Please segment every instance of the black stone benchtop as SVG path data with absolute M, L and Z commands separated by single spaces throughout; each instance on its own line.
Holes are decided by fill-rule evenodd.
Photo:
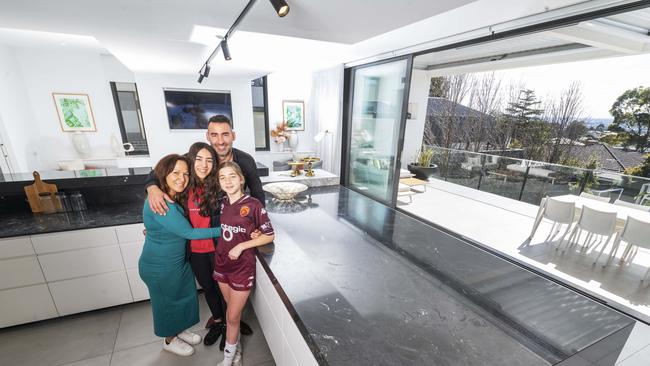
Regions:
M 650 363 L 633 363 L 646 349 L 650 355 L 650 327 L 569 289 L 343 187 L 310 188 L 296 203 L 281 203 L 268 198 L 266 204 L 276 231 L 275 244 L 262 248 L 258 257 L 318 362 L 322 365 L 499 365 L 623 366 L 646 365 Z M 82 213 L 56 214 L 35 216 L 31 214 L 0 215 L 0 237 L 7 237 L 138 223 L 142 221 L 142 200 L 138 202 L 96 206 Z
M 275 245 L 260 250 L 258 257 L 320 365 L 574 365 L 613 365 L 650 344 L 649 327 L 580 294 L 354 192 L 342 187 L 324 187 L 307 190 L 310 199 L 294 205 L 267 200 L 267 207 L 276 231 Z M 621 365 L 636 365 L 623 361 Z
M 142 216 L 143 202 L 124 203 L 91 207 L 87 211 L 50 214 L 46 215 L 35 215 L 31 213 L 20 213 L 4 214 L 0 215 L 0 238 L 50 233 L 64 231 L 140 223 L 142 222 Z

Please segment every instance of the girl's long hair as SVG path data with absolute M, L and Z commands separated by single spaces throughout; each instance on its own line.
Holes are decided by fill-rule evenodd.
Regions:
M 210 216 L 212 212 L 218 208 L 218 203 L 220 196 L 220 189 L 217 171 L 218 160 L 217 155 L 213 147 L 206 143 L 202 142 L 198 142 L 191 145 L 187 155 L 191 163 L 190 168 L 190 178 L 188 186 L 188 192 L 191 191 L 195 198 L 199 199 L 199 210 L 200 215 L 205 217 Z M 212 169 L 202 182 L 196 174 L 194 165 L 195 165 L 197 154 L 204 149 L 208 150 L 213 160 Z M 202 195 L 198 197 L 197 192 L 202 190 Z M 188 211 L 187 205 L 185 206 L 186 213 Z

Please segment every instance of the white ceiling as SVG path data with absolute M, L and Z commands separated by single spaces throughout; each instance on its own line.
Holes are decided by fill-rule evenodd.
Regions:
M 535 65 L 568 62 L 581 60 L 637 54 L 650 53 L 650 9 L 646 8 L 622 14 L 580 23 L 572 26 L 470 46 L 420 55 L 414 58 L 414 66 L 419 69 L 429 69 L 434 74 L 449 74 L 484 71 Z
M 134 71 L 181 73 L 195 73 L 216 44 L 216 39 L 212 44 L 189 42 L 195 26 L 214 27 L 216 32 L 224 34 L 247 3 L 247 0 L 115 0 L 111 1 L 83 0 L 54 1 L 48 0 L 25 0 L 4 3 L 0 16 L 0 24 L 4 28 L 5 38 L 0 33 L 0 42 L 11 44 L 17 41 L 7 40 L 7 35 L 16 30 L 38 31 L 59 34 L 55 43 L 67 43 L 60 38 L 66 35 L 94 37 L 98 43 Z M 285 18 L 278 17 L 268 0 L 258 0 L 229 43 L 233 60 L 225 64 L 220 56 L 214 59 L 219 66 L 212 69 L 214 73 L 228 74 L 273 71 L 280 67 L 297 63 L 305 65 L 343 54 L 349 45 L 467 4 L 474 0 L 446 0 L 442 1 L 420 0 L 288 0 L 291 10 Z M 29 44 L 37 44 L 38 33 L 18 35 Z M 53 36 L 43 33 L 43 43 L 51 42 Z

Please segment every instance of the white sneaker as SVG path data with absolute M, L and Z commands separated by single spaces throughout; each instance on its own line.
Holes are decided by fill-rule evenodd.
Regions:
M 174 337 L 168 345 L 164 338 L 163 341 L 163 350 L 176 354 L 180 356 L 191 356 L 194 352 L 194 348 L 190 345 L 186 343 L 178 337 Z
M 241 342 L 240 340 L 237 344 L 237 346 L 234 358 L 233 359 L 232 365 L 235 366 L 242 366 L 242 349 Z
M 200 335 L 193 333 L 190 332 L 186 330 L 177 335 L 177 337 L 184 341 L 186 343 L 193 346 L 196 345 L 200 344 L 202 339 Z

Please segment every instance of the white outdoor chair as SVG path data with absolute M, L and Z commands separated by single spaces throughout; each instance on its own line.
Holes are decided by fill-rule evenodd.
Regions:
M 650 211 L 650 206 L 646 206 L 633 203 L 625 201 L 620 200 L 616 199 L 613 204 L 625 207 L 632 208 L 644 211 Z
M 609 264 L 611 260 L 615 257 L 621 241 L 625 241 L 627 243 L 627 247 L 623 254 L 621 261 L 622 261 L 631 253 L 633 246 L 635 253 L 631 256 L 634 256 L 639 247 L 650 249 L 650 222 L 642 221 L 628 215 L 623 231 L 619 234 L 615 240 L 607 262 L 605 266 Z M 650 265 L 642 280 L 643 281 L 647 278 L 650 273 Z M 603 252 L 604 248 L 594 262 L 595 264 Z
M 580 197 L 587 198 L 599 201 L 605 202 L 609 202 L 610 200 L 610 198 L 608 197 L 595 195 L 590 193 L 585 192 L 581 192 L 583 193 L 580 193 Z
M 559 242 L 558 247 L 561 245 L 570 229 L 571 225 L 573 222 L 575 214 L 575 202 L 564 202 L 546 196 L 545 206 L 541 217 L 553 222 L 553 225 L 549 234 L 545 241 L 548 242 L 554 238 L 558 234 L 561 229 L 562 225 L 566 224 L 567 226 Z
M 602 242 L 603 238 L 607 237 L 603 244 L 605 247 L 615 232 L 617 216 L 615 212 L 605 212 L 590 208 L 585 205 L 583 205 L 579 219 L 568 239 L 567 248 L 572 244 L 574 239 L 577 244 L 579 241 L 583 230 L 588 233 L 580 252 L 586 252 L 593 242 L 595 247 Z M 596 243 L 594 236 L 600 236 L 600 240 Z

